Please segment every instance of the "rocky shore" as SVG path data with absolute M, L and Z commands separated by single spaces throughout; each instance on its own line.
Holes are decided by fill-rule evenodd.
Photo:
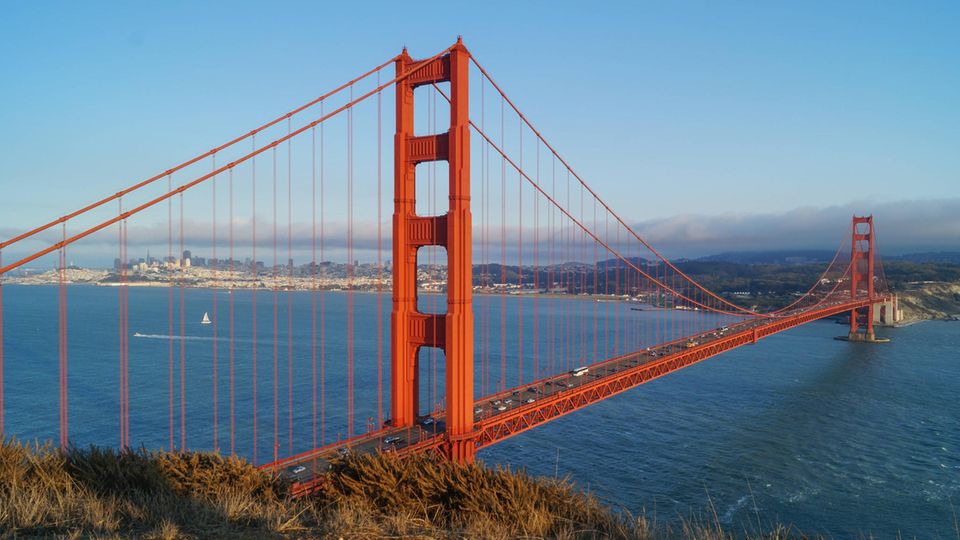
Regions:
M 960 283 L 933 282 L 913 284 L 898 292 L 899 298 L 899 308 L 903 314 L 903 319 L 905 323 L 927 320 L 960 320 Z

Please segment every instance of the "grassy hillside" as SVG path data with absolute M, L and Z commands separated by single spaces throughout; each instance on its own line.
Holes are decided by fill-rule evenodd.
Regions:
M 294 500 L 285 495 L 288 486 L 240 460 L 207 453 L 123 452 L 90 448 L 62 453 L 49 447 L 38 448 L 7 441 L 0 448 L 0 535 L 7 537 L 42 536 L 116 538 L 372 538 L 395 537 L 444 538 L 683 538 L 716 539 L 731 537 L 711 519 L 695 519 L 669 529 L 612 511 L 565 481 L 532 478 L 523 473 L 433 461 L 424 457 L 399 459 L 386 456 L 350 456 L 335 463 L 324 492 Z M 762 538 L 798 537 L 782 527 L 772 527 Z

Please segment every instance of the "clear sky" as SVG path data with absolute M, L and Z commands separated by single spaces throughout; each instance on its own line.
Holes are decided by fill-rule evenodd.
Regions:
M 910 207 L 890 229 L 915 227 L 920 239 L 905 235 L 897 249 L 960 248 L 960 3 L 954 2 L 502 2 L 399 3 L 395 2 L 12 2 L 0 4 L 0 234 L 4 237 L 160 171 L 294 107 L 408 46 L 414 56 L 428 56 L 453 42 L 458 34 L 540 129 L 603 197 L 661 243 L 681 242 L 684 233 L 709 244 L 710 225 L 691 233 L 690 222 L 769 229 L 779 216 L 841 216 Z

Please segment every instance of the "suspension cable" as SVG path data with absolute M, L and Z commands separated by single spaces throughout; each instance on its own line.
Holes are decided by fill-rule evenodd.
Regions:
M 418 63 L 400 75 L 352 100 L 345 104 L 296 130 L 244 155 L 236 160 L 231 162 L 144 203 L 120 215 L 106 220 L 70 237 L 65 238 L 60 241 L 6 266 L 0 267 L 1 275 L 75 242 L 153 206 L 178 194 L 186 191 L 240 164 L 244 163 L 261 154 L 303 133 L 361 102 L 401 80 L 405 79 L 421 69 L 423 65 L 437 59 L 448 52 L 453 47 L 449 47 L 433 57 Z M 9 245 L 12 240 L 2 245 Z
M 340 92 L 349 86 L 356 83 L 381 70 L 397 60 L 398 56 L 394 57 L 333 90 L 254 129 L 219 146 L 156 175 L 75 211 L 0 243 L 0 249 L 16 243 L 64 222 L 153 183 L 158 180 L 211 156 L 261 132 L 278 123 L 295 115 Z M 448 49 L 441 54 L 447 53 Z

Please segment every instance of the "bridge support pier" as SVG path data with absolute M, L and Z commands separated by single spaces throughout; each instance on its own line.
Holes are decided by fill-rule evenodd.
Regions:
M 395 62 L 398 77 L 412 70 L 411 74 L 397 80 L 396 87 L 395 182 L 395 208 L 393 218 L 393 305 L 391 321 L 391 424 L 396 427 L 413 426 L 419 413 L 418 352 L 424 346 L 444 349 L 446 368 L 445 400 L 446 404 L 444 454 L 456 462 L 472 462 L 476 449 L 473 421 L 474 390 L 472 284 L 472 223 L 470 199 L 469 53 L 459 39 L 450 52 L 434 60 L 415 61 L 404 51 Z M 424 246 L 441 246 L 447 249 L 447 312 L 443 314 L 424 314 L 417 310 L 417 251 Z M 416 87 L 446 81 L 450 83 L 450 127 L 447 133 L 414 136 L 414 91 Z M 449 171 L 449 210 L 445 215 L 417 216 L 416 211 L 416 164 L 447 160 Z

